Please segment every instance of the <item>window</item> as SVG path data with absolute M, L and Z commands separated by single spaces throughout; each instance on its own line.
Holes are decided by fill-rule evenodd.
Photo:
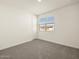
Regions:
M 40 18 L 39 23 L 39 30 L 43 32 L 49 32 L 54 31 L 54 17 L 52 16 L 48 16 L 50 17 Z
M 46 24 L 46 31 L 50 31 L 49 32 L 54 30 L 54 24 Z
M 45 24 L 41 24 L 39 25 L 40 27 L 40 31 L 45 31 Z

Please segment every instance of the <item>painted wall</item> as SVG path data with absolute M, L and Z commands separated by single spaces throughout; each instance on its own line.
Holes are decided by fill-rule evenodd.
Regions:
M 0 50 L 3 49 L 13 46 L 26 42 L 31 40 L 35 38 L 35 36 L 36 32 L 33 31 L 33 27 L 37 25 L 33 24 L 33 20 L 37 18 L 33 15 L 31 14 L 30 14 L 23 10 L 19 10 L 17 9 L 11 8 L 4 6 L 0 5 Z
M 73 47 L 78 48 L 79 48 L 79 3 L 74 4 L 69 6 L 66 6 L 60 9 L 58 9 L 54 11 L 52 11 L 50 12 L 39 16 L 39 18 L 50 16 L 54 16 L 55 18 L 55 27 L 56 27 L 54 32 L 40 32 L 40 30 L 38 35 L 40 39 L 42 39 L 53 42 L 60 44 L 61 44 Z

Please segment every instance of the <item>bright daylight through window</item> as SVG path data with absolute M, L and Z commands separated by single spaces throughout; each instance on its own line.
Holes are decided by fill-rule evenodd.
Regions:
M 52 16 L 47 16 L 49 17 L 44 17 L 39 19 L 39 30 L 42 32 L 53 32 L 54 30 L 54 25 L 55 27 L 54 22 L 54 17 Z

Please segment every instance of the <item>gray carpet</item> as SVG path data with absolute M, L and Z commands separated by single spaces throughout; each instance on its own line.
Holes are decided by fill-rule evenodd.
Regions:
M 35 39 L 35 40 L 19 45 L 18 45 L 14 47 L 13 47 L 0 51 L 0 59 L 79 59 L 79 49 L 77 49 L 65 46 L 57 44 L 42 40 L 38 39 Z

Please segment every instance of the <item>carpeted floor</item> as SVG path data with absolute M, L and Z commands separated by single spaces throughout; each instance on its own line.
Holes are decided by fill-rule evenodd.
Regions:
M 42 40 L 38 39 L 35 39 L 35 40 L 19 45 L 18 45 L 14 47 L 13 47 L 0 51 L 0 59 L 79 59 L 79 49 L 75 49 L 75 48 L 68 47 L 61 45 L 57 44 Z

